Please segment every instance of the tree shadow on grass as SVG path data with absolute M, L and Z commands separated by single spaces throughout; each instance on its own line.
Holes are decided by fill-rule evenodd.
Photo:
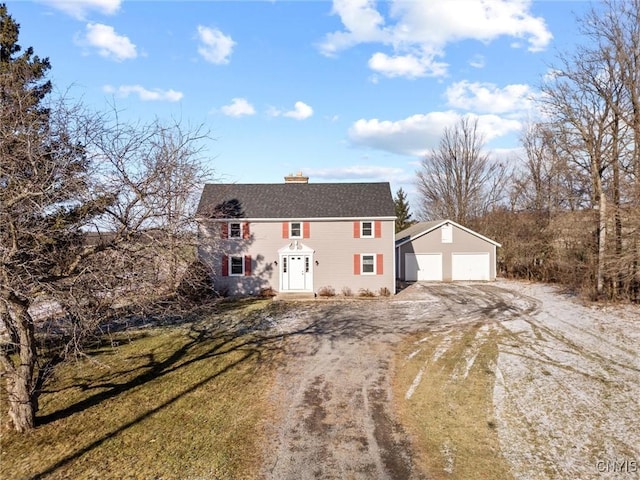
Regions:
M 128 391 L 181 369 L 194 363 L 240 350 L 248 350 L 252 355 L 259 354 L 266 349 L 272 348 L 273 340 L 267 337 L 252 337 L 248 334 L 245 340 L 238 340 L 241 335 L 236 331 L 219 331 L 213 332 L 207 328 L 200 328 L 193 324 L 188 334 L 191 340 L 178 348 L 165 360 L 157 361 L 153 354 L 145 354 L 148 359 L 148 363 L 130 370 L 118 371 L 115 375 L 129 374 L 137 370 L 145 371 L 127 381 L 120 383 L 105 381 L 96 381 L 73 386 L 85 390 L 95 389 L 101 391 L 55 412 L 37 417 L 39 426 L 63 419 L 97 405 L 104 401 L 118 396 Z M 212 345 L 199 355 L 193 356 L 193 350 L 201 346 L 206 342 Z M 105 374 L 110 377 L 114 374 Z
M 46 469 L 32 476 L 32 478 L 42 478 L 53 473 L 60 468 L 98 447 L 110 439 L 115 437 L 134 425 L 148 418 L 158 412 L 168 407 L 186 395 L 195 391 L 218 377 L 231 370 L 251 357 L 256 353 L 248 350 L 242 357 L 226 366 L 221 370 L 203 379 L 156 407 L 149 410 L 130 421 L 125 423 L 71 454 L 66 456 Z
M 305 313 L 306 317 L 289 329 L 282 329 L 277 326 L 281 316 L 297 312 L 297 307 L 271 305 L 244 315 L 237 315 L 232 308 L 223 307 L 219 317 L 210 318 L 206 321 L 192 323 L 188 332 L 188 341 L 164 360 L 158 361 L 153 354 L 148 354 L 148 361 L 143 365 L 127 371 L 131 373 L 140 370 L 135 377 L 121 383 L 115 382 L 115 374 L 106 374 L 103 379 L 79 386 L 87 391 L 96 389 L 100 391 L 67 407 L 39 417 L 39 426 L 67 418 L 123 394 L 128 391 L 202 361 L 236 352 L 241 353 L 241 357 L 190 386 L 161 404 L 108 432 L 92 442 L 59 460 L 33 477 L 38 478 L 49 475 L 101 445 L 154 414 L 170 406 L 180 399 L 251 359 L 260 359 L 268 354 L 286 351 L 290 355 L 296 356 L 296 346 L 283 340 L 290 337 L 311 336 L 317 341 L 324 339 L 332 342 L 343 339 L 351 341 L 366 341 L 368 337 L 389 331 L 390 326 L 371 321 L 371 312 L 366 308 L 351 308 L 347 305 L 331 305 L 313 306 Z

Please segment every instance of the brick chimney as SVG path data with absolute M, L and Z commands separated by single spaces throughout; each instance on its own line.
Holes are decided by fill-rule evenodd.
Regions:
M 309 177 L 305 176 L 303 176 L 302 172 L 298 172 L 294 175 L 292 174 L 288 174 L 290 175 L 284 177 L 285 183 L 288 184 L 308 184 Z

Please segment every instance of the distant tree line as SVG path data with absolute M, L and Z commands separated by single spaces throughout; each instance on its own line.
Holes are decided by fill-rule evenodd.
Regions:
M 439 145 L 425 157 L 417 176 L 421 215 L 424 219 L 447 217 L 465 224 L 502 243 L 499 255 L 499 269 L 506 276 L 561 283 L 587 294 L 594 299 L 640 300 L 640 0 L 606 0 L 579 20 L 586 42 L 571 53 L 561 55 L 544 82 L 538 103 L 542 120 L 528 125 L 521 138 L 526 157 L 520 166 L 510 170 L 483 153 L 483 137 L 478 134 L 476 122 L 467 118 L 445 131 Z

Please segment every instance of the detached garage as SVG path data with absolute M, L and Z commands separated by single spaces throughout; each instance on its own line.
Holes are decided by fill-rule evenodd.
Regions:
M 496 277 L 496 249 L 500 244 L 450 220 L 418 223 L 396 234 L 396 254 L 397 278 L 404 281 L 493 281 Z

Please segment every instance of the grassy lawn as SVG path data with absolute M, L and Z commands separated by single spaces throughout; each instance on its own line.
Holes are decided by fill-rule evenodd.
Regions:
M 497 333 L 490 329 L 481 330 L 481 324 L 462 326 L 454 332 L 435 334 L 431 333 L 413 337 L 403 344 L 397 355 L 394 389 L 395 402 L 399 409 L 400 421 L 411 436 L 415 454 L 419 467 L 432 479 L 487 479 L 498 480 L 511 478 L 507 464 L 501 456 L 493 416 L 492 393 L 493 389 L 495 361 L 497 357 Z
M 21 435 L 3 429 L 0 441 L 0 479 L 56 478 L 225 479 L 255 478 L 261 462 L 260 454 L 263 441 L 264 421 L 272 416 L 267 396 L 273 377 L 281 340 L 260 335 L 260 329 L 246 328 L 259 319 L 258 310 L 274 308 L 266 300 L 228 304 L 222 312 L 203 315 L 195 322 L 178 326 L 131 331 L 111 338 L 108 344 L 88 352 L 89 357 L 63 367 L 41 397 L 39 416 L 41 425 L 32 433 Z M 6 399 L 1 398 L 2 415 L 6 415 Z

